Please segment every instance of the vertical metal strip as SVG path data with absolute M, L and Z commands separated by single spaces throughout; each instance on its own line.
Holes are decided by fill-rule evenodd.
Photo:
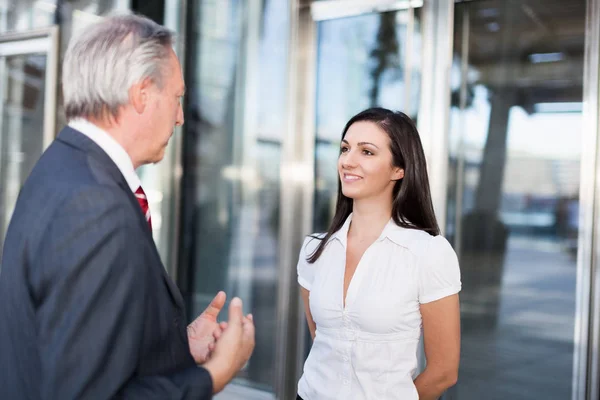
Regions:
M 468 128 L 466 122 L 466 116 L 465 114 L 467 99 L 469 55 L 470 15 L 469 8 L 467 4 L 463 9 L 462 16 L 461 61 L 460 86 L 460 102 L 459 107 L 460 111 L 459 120 L 459 137 L 457 149 L 456 186 L 455 225 L 454 248 L 460 260 L 462 245 L 462 221 L 464 188 L 465 158 L 465 136 Z
M 599 69 L 600 0 L 587 0 L 586 27 L 584 66 L 584 77 L 581 172 L 578 251 L 577 268 L 576 301 L 572 395 L 572 400 L 598 399 L 598 327 L 600 307 L 599 278 L 597 263 L 600 249 L 597 232 L 600 223 L 598 209 L 600 203 L 598 193 L 600 186 L 596 172 L 598 160 L 598 104 Z
M 600 237 L 598 233 L 600 226 L 600 177 L 596 172 L 600 155 L 599 126 L 599 91 L 600 79 L 599 75 L 600 61 L 600 0 L 587 0 L 586 23 L 583 107 L 583 141 L 581 170 L 579 251 L 578 258 L 575 345 L 573 387 L 574 399 L 589 399 L 597 400 L 600 396 L 599 380 L 600 366 L 599 352 L 600 338 L 600 270 L 598 264 L 600 257 Z
M 409 115 L 412 85 L 412 79 L 414 54 L 413 56 L 414 48 L 414 17 L 415 11 L 411 2 L 407 11 L 408 16 L 406 28 L 406 32 L 405 63 L 404 79 L 405 83 L 405 95 L 403 107 L 408 115 Z
M 423 12 L 423 39 L 424 43 L 422 77 L 422 91 L 419 112 L 418 125 L 427 161 L 430 180 L 432 199 L 439 226 L 443 232 L 446 222 L 447 167 L 448 159 L 448 135 L 450 100 L 450 70 L 452 63 L 454 5 L 452 1 L 444 0 L 431 0 L 424 3 Z
M 54 139 L 56 134 L 56 120 L 57 98 L 57 88 L 59 64 L 59 29 L 57 25 L 49 29 L 49 47 L 47 52 L 46 69 L 45 79 L 46 79 L 45 87 L 46 87 L 44 99 L 44 124 L 43 149 L 44 151 Z
M 175 282 L 178 282 L 179 262 L 179 253 L 181 238 L 180 223 L 182 206 L 181 201 L 183 170 L 183 127 L 176 127 L 172 138 L 173 154 L 173 163 L 171 172 L 172 176 L 171 182 L 172 202 L 170 209 L 170 240 L 168 247 L 168 265 L 166 265 L 166 270 Z M 173 27 L 170 23 L 165 24 L 169 29 L 176 30 L 177 38 L 175 49 L 181 63 L 183 76 L 187 77 L 187 72 L 186 52 L 188 0 L 176 0 L 174 7 L 171 1 L 167 0 L 165 3 L 165 21 L 177 21 Z M 185 111 L 186 107 L 185 101 L 187 97 L 182 100 L 182 106 Z M 174 11 L 177 15 L 171 16 Z
M 301 371 L 305 325 L 296 277 L 296 266 L 298 255 L 304 236 L 309 233 L 312 226 L 312 218 L 314 179 L 314 150 L 315 134 L 314 130 L 315 96 L 315 70 L 316 26 L 310 14 L 310 0 L 291 0 L 288 69 L 288 98 L 287 102 L 288 124 L 282 143 L 280 182 L 280 203 L 279 252 L 280 264 L 278 278 L 276 372 L 276 398 L 281 399 L 291 399 L 296 397 L 296 385 Z

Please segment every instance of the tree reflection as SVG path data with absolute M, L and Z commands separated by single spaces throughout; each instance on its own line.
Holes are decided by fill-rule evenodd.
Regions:
M 379 95 L 381 83 L 381 78 L 386 70 L 391 69 L 399 74 L 402 73 L 402 67 L 400 53 L 400 49 L 396 34 L 396 12 L 380 13 L 380 22 L 375 44 L 375 46 L 370 53 L 370 57 L 373 61 L 374 65 L 370 72 L 372 80 L 372 85 L 369 92 L 370 106 L 373 107 L 379 105 Z

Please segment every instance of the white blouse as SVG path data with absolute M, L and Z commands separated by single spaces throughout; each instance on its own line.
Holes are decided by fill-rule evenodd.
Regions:
M 347 290 L 346 307 L 343 306 L 343 286 L 346 257 L 347 235 L 352 216 L 350 215 L 341 229 L 332 236 L 318 260 L 313 265 L 306 261 L 321 241 L 307 236 L 301 249 L 297 268 L 299 284 L 310 292 L 309 301 L 310 310 L 316 326 L 316 335 L 301 378 L 298 385 L 298 394 L 305 400 L 336 400 L 341 399 L 364 400 L 418 400 L 418 394 L 413 382 L 417 372 L 417 349 L 422 327 L 420 304 L 431 302 L 461 291 L 460 272 L 456 254 L 447 240 L 441 236 L 434 237 L 423 231 L 398 227 L 391 219 L 385 227 L 381 235 L 365 252 L 358 265 Z

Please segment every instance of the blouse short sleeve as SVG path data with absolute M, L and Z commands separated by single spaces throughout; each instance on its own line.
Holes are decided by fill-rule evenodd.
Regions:
M 301 286 L 310 291 L 314 278 L 316 264 L 312 264 L 307 261 L 307 259 L 314 251 L 320 243 L 320 240 L 312 235 L 310 235 L 305 238 L 299 254 L 298 262 L 297 266 L 298 282 Z
M 457 293 L 461 290 L 461 282 L 460 271 L 457 256 L 450 244 L 444 237 L 438 235 L 429 239 L 429 245 L 424 245 L 424 253 L 421 255 L 419 265 L 419 302 L 422 304 L 432 302 Z

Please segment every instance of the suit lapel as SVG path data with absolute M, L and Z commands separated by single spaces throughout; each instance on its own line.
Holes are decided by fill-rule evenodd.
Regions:
M 58 135 L 57 140 L 76 148 L 84 152 L 89 156 L 90 168 L 103 171 L 102 179 L 106 179 L 108 182 L 116 184 L 121 188 L 135 209 L 138 210 L 137 215 L 138 221 L 145 236 L 151 243 L 152 250 L 161 274 L 175 303 L 182 309 L 184 308 L 184 302 L 180 290 L 168 275 L 163 265 L 157 248 L 145 217 L 142 212 L 139 204 L 134 194 L 131 190 L 126 180 L 113 160 L 94 142 L 82 133 L 72 128 L 67 126 Z

